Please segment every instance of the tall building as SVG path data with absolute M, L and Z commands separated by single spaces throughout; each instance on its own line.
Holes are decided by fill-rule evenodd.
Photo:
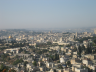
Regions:
M 64 40 L 61 36 L 60 41 L 61 42 Z
M 94 34 L 96 34 L 96 29 L 94 29 Z
M 76 33 L 76 38 L 78 35 L 76 31 Z

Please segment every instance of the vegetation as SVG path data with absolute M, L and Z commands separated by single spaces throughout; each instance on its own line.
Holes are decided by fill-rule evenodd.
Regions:
M 1 55 L 2 60 L 5 61 L 6 61 L 7 57 L 8 59 L 9 54 L 5 54 Z
M 29 46 L 29 48 L 36 48 L 33 46 Z
M 34 66 L 37 66 L 37 64 L 35 60 L 33 63 Z
M 10 69 L 9 72 L 17 72 L 13 69 Z
M 13 45 L 9 45 L 10 48 L 14 48 L 19 47 L 29 46 L 29 43 L 22 43 L 24 44 L 20 43 L 13 44 L 15 43 L 11 44 Z
M 87 46 L 89 47 L 85 50 L 85 54 L 89 54 L 93 52 L 92 51 L 91 47 Z
M 80 53 L 78 53 L 81 58 L 82 47 L 80 45 L 78 48 L 79 52 Z
M 46 47 L 48 45 L 45 43 L 40 43 L 35 45 L 37 46 L 35 47 Z
M 71 67 L 72 66 L 70 60 L 69 62 L 68 60 L 67 65 Z
M 13 62 L 13 65 L 17 65 L 18 63 L 22 63 L 24 61 L 21 59 L 17 59 L 17 60 Z
M 47 42 L 47 45 L 52 45 L 52 43 L 51 42 Z
M 0 72 L 8 72 L 8 67 L 6 66 L 3 65 L 5 64 L 1 64 L 0 67 Z
M 31 51 L 37 53 L 38 54 L 42 54 L 48 52 L 48 50 L 46 49 L 41 49 L 43 50 L 39 49 L 31 49 Z
M 0 49 L 1 51 L 5 49 L 7 49 L 7 47 L 1 47 Z
M 93 49 L 95 50 L 91 53 L 95 54 L 96 53 L 96 49 Z
M 57 53 L 55 55 L 51 55 L 47 56 L 49 57 L 54 61 L 59 60 L 59 55 Z
M 26 60 L 24 63 L 24 66 L 27 66 L 25 65 L 29 63 L 27 62 Z
M 93 41 L 96 45 L 96 39 L 95 39 Z
M 81 54 L 84 49 L 85 53 L 85 54 L 89 54 L 93 52 L 92 51 L 91 45 L 90 47 L 88 43 L 88 48 L 87 46 L 86 50 L 84 44 L 81 48 L 81 46 L 78 47 L 79 53 L 78 53 L 81 58 Z
M 65 34 L 72 34 L 69 32 L 65 32 L 67 33 L 62 33 Z
M 20 46 L 19 52 L 22 52 L 23 50 Z
M 58 69 L 63 69 L 62 65 L 58 65 Z
M 66 45 L 66 47 L 70 47 L 72 45 Z
M 92 39 L 95 44 L 96 44 L 96 36 L 92 37 L 85 37 L 78 39 L 78 38 L 74 40 L 81 42 L 79 43 L 81 43 L 85 40 Z

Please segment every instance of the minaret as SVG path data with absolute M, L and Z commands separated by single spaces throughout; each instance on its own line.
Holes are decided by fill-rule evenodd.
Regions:
M 32 37 L 32 41 L 31 45 L 34 44 L 34 36 Z
M 76 36 L 77 38 L 78 34 L 76 31 Z

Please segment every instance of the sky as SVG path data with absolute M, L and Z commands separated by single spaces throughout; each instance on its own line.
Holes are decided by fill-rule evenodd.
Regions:
M 87 27 L 92 27 L 96 26 L 96 0 L 0 0 L 0 29 L 16 29 L 33 28 L 46 28 L 44 29 L 51 28 L 70 28 Z

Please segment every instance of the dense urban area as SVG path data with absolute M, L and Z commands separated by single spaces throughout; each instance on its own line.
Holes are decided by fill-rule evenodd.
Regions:
M 96 72 L 96 30 L 95 28 L 93 32 L 62 32 L 44 31 L 38 31 L 14 29 L 9 29 L 11 30 L 0 30 L 0 72 Z

